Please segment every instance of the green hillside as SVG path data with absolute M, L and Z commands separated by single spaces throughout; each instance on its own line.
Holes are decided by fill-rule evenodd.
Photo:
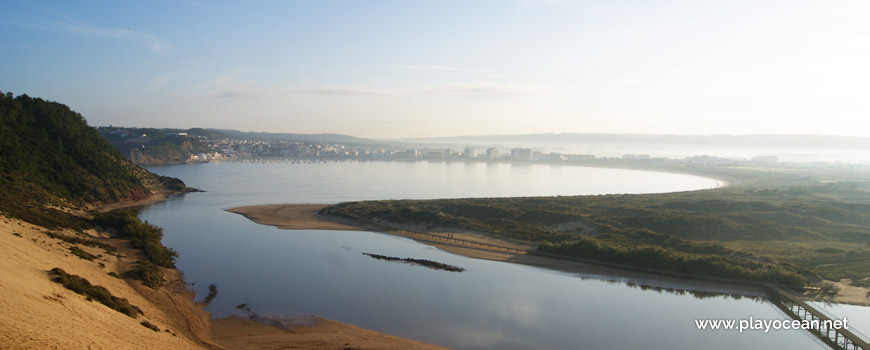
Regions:
M 127 161 L 120 152 L 99 136 L 96 130 L 88 125 L 83 117 L 65 105 L 23 95 L 16 97 L 11 93 L 0 93 L 0 211 L 34 223 L 50 226 L 70 226 L 75 219 L 51 208 L 55 206 L 72 207 L 139 199 L 157 191 L 178 191 L 186 188 L 180 180 L 155 175 Z

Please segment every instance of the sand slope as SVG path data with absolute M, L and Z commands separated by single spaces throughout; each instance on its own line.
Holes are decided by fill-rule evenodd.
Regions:
M 152 290 L 132 281 L 121 280 L 107 275 L 109 271 L 120 272 L 117 268 L 125 262 L 96 248 L 79 247 L 93 254 L 100 254 L 104 257 L 91 262 L 69 253 L 69 244 L 46 236 L 42 228 L 4 217 L 0 217 L 0 327 L 0 349 L 137 349 L 146 346 L 155 349 L 190 349 L 217 348 L 208 337 L 209 321 L 207 315 L 192 304 L 192 295 L 170 289 Z M 125 298 L 143 310 L 144 315 L 134 319 L 75 293 L 50 280 L 47 271 L 59 266 L 68 272 L 88 279 L 92 284 L 107 287 L 115 297 Z M 162 331 L 155 332 L 139 324 L 146 320 L 158 326 Z M 160 308 L 155 302 L 171 304 L 171 308 Z
M 344 349 L 348 348 L 393 350 L 414 349 L 444 349 L 432 345 L 385 334 L 317 317 L 311 317 L 311 325 L 295 326 L 289 329 L 282 329 L 272 326 L 268 326 L 237 316 L 232 316 L 224 319 L 215 320 L 213 324 L 214 336 L 219 343 L 233 349 L 287 349 L 291 348 L 306 349 Z

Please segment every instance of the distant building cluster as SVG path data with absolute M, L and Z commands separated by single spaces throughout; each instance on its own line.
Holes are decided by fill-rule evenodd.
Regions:
M 161 132 L 156 129 L 132 129 L 105 127 L 98 129 L 103 136 L 119 148 L 143 150 L 147 147 L 158 147 L 172 142 L 178 150 L 182 151 L 187 162 L 195 163 L 229 159 L 264 158 L 284 158 L 338 160 L 350 159 L 393 160 L 443 160 L 497 162 L 572 162 L 602 164 L 618 161 L 639 162 L 657 161 L 691 165 L 695 164 L 714 165 L 761 165 L 777 163 L 779 159 L 775 156 L 757 156 L 747 160 L 741 160 L 707 155 L 687 157 L 681 160 L 653 157 L 647 154 L 625 154 L 616 158 L 600 158 L 590 154 L 564 154 L 557 152 L 544 152 L 528 148 L 508 148 L 468 146 L 460 149 L 429 147 L 415 148 L 365 144 L 361 145 L 353 145 L 325 142 L 268 141 L 225 138 L 213 140 L 201 135 L 193 135 L 187 132 Z M 157 130 L 156 136 L 151 136 L 145 130 Z
M 213 152 L 211 153 L 201 153 L 195 154 L 191 153 L 188 157 L 187 163 L 191 163 L 206 162 L 213 160 L 220 160 L 225 159 L 224 155 L 218 152 Z

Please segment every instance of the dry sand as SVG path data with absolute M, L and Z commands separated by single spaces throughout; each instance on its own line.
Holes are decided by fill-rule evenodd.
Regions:
M 817 301 L 823 301 L 864 306 L 870 306 L 870 289 L 852 285 L 852 281 L 849 279 L 843 279 L 837 282 L 827 281 L 827 282 L 832 284 L 838 290 L 837 294 L 833 296 L 827 295 L 820 295 L 820 293 L 815 291 L 809 291 L 801 295 L 804 296 L 803 297 Z
M 209 316 L 193 304 L 191 294 L 177 291 L 175 285 L 154 291 L 136 282 L 109 277 L 108 272 L 123 272 L 118 268 L 126 262 L 97 248 L 79 247 L 92 254 L 102 254 L 101 258 L 91 261 L 81 259 L 69 252 L 70 244 L 49 237 L 43 233 L 45 229 L 5 217 L 0 217 L 0 329 L 0 349 L 137 349 L 146 344 L 152 349 L 189 349 L 218 348 L 208 336 Z M 50 280 L 48 271 L 55 267 L 60 267 L 69 273 L 81 276 L 93 284 L 106 287 L 113 295 L 126 299 L 143 310 L 144 315 L 134 319 L 94 301 L 87 301 L 84 296 L 77 294 Z M 160 327 L 161 332 L 155 332 L 139 324 L 146 320 Z M 177 272 L 170 271 L 170 277 L 177 277 Z M 120 254 L 131 253 L 122 249 Z M 64 232 L 69 236 L 76 233 Z M 104 263 L 105 269 L 97 264 Z
M 0 215 L 0 349 L 281 349 L 288 348 L 311 349 L 340 349 L 356 347 L 370 349 L 439 349 L 434 346 L 320 318 L 308 325 L 283 329 L 237 317 L 215 320 L 197 304 L 179 272 L 175 270 L 165 270 L 166 285 L 157 289 L 147 288 L 137 281 L 114 278 L 106 273 L 113 272 L 120 274 L 130 269 L 141 254 L 124 240 L 108 238 L 92 230 L 85 232 L 92 238 L 114 245 L 119 249 L 117 255 L 108 254 L 101 249 L 77 245 L 82 250 L 101 257 L 93 261 L 84 260 L 70 253 L 71 244 L 46 236 L 44 228 Z M 114 296 L 127 299 L 130 303 L 142 309 L 144 314 L 134 319 L 67 289 L 50 279 L 49 270 L 56 267 L 89 280 L 91 284 L 106 287 Z M 159 200 L 165 196 L 154 196 L 141 201 L 123 203 L 112 207 L 134 206 Z M 161 328 L 158 333 L 141 325 L 145 320 Z M 74 236 L 75 232 L 66 229 L 62 234 Z
M 766 291 L 761 287 L 752 285 L 736 285 L 731 283 L 689 278 L 638 271 L 528 254 L 518 254 L 455 243 L 447 240 L 428 239 L 393 231 L 387 231 L 356 220 L 317 214 L 326 204 L 271 204 L 231 208 L 226 211 L 241 214 L 257 223 L 274 226 L 285 229 L 341 230 L 376 231 L 402 235 L 449 252 L 473 258 L 510 262 L 572 273 L 581 273 L 601 280 L 636 282 L 653 287 L 680 288 L 702 291 L 714 291 L 737 294 L 756 295 L 767 295 Z M 498 245 L 512 246 L 522 250 L 531 249 L 531 245 L 507 241 L 490 236 L 485 233 L 438 227 L 427 228 L 420 226 L 385 223 L 390 226 L 440 236 L 451 235 L 455 238 Z M 836 297 L 824 299 L 835 302 L 857 305 L 870 306 L 870 299 L 866 298 L 870 289 L 848 285 L 848 281 L 831 282 L 842 289 Z M 803 296 L 812 299 L 814 295 L 806 294 Z
M 384 334 L 318 317 L 310 317 L 310 324 L 296 326 L 286 329 L 264 325 L 239 316 L 233 316 L 213 321 L 214 338 L 221 344 L 233 349 L 287 349 L 291 348 L 308 349 L 341 349 L 350 348 L 396 350 L 403 349 L 444 349 L 432 345 Z

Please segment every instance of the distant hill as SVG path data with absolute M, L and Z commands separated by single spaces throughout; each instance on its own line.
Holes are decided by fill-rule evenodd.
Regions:
M 384 142 L 369 139 L 359 138 L 347 135 L 335 134 L 306 134 L 284 133 L 252 132 L 245 132 L 236 130 L 220 129 L 206 129 L 208 130 L 226 135 L 232 138 L 241 139 L 263 141 L 278 141 L 301 142 L 308 142 L 331 143 L 347 145 L 361 145 L 378 144 Z
M 222 140 L 230 137 L 222 133 L 200 128 L 186 129 L 131 128 L 127 127 L 110 127 L 97 127 L 98 134 L 105 139 L 128 159 L 138 164 L 171 164 L 184 163 L 192 154 L 209 153 L 215 151 L 202 141 L 204 140 Z
M 338 144 L 350 146 L 384 144 L 377 141 L 336 134 L 299 134 L 287 133 L 243 132 L 238 130 L 193 128 L 189 129 L 159 128 L 145 128 L 105 126 L 97 128 L 100 136 L 107 140 L 126 157 L 137 164 L 175 164 L 187 162 L 191 155 L 220 153 L 223 151 L 213 142 L 230 139 L 269 142 L 294 142 L 305 143 Z
M 745 135 L 667 135 L 645 134 L 614 134 L 592 133 L 544 133 L 542 134 L 488 135 L 401 139 L 406 142 L 453 144 L 534 144 L 574 143 L 593 144 L 634 144 L 677 145 L 681 146 L 696 145 L 738 146 L 743 147 L 819 148 L 870 148 L 870 137 L 855 137 L 824 135 L 787 135 L 767 134 Z
M 23 95 L 15 97 L 10 93 L 0 93 L 0 211 L 19 217 L 38 215 L 45 205 L 75 207 L 143 198 L 156 191 L 186 189 L 181 180 L 155 175 L 126 160 L 120 152 L 98 135 L 97 130 L 88 125 L 83 117 L 65 105 Z

